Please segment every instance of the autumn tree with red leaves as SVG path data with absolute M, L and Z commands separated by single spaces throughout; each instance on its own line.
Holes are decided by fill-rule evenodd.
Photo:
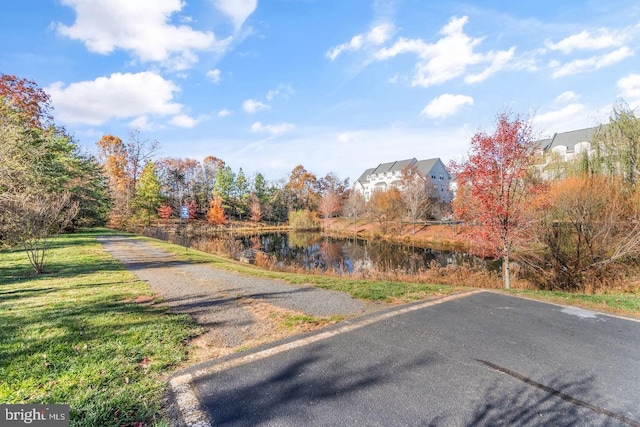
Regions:
M 341 210 L 341 198 L 335 191 L 331 190 L 325 193 L 320 199 L 319 208 L 322 215 L 325 219 L 325 224 L 328 220 L 328 219 Z
M 459 188 L 453 207 L 455 216 L 469 226 L 468 238 L 486 252 L 503 259 L 503 277 L 505 288 L 510 289 L 510 257 L 515 247 L 526 238 L 534 220 L 527 208 L 533 198 L 544 190 L 544 186 L 534 177 L 534 151 L 531 147 L 532 137 L 532 129 L 529 122 L 520 116 L 505 112 L 498 115 L 494 134 L 480 132 L 473 136 L 468 159 L 460 163 L 453 162 L 451 166 L 458 178 Z
M 261 222 L 263 215 L 263 211 L 260 200 L 254 193 L 249 196 L 249 200 L 248 204 L 249 208 L 250 220 L 254 222 Z
M 44 129 L 50 126 L 53 122 L 51 101 L 49 96 L 43 89 L 39 88 L 36 82 L 23 78 L 19 78 L 13 75 L 2 74 L 0 77 L 0 100 L 9 104 L 14 111 L 21 115 L 28 121 L 29 125 L 37 128 Z
M 157 210 L 158 212 L 158 216 L 162 219 L 169 219 L 173 212 L 173 208 L 172 207 L 165 204 L 163 204 Z

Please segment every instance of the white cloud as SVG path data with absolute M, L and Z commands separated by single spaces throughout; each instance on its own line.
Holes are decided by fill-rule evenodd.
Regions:
M 555 98 L 556 103 L 557 102 L 564 103 L 577 100 L 581 97 L 572 91 L 566 91 L 561 94 Z
M 382 23 L 372 28 L 365 36 L 365 41 L 373 45 L 380 45 L 386 42 L 391 36 L 394 30 L 394 26 L 389 23 Z
M 290 95 L 295 93 L 293 89 L 290 85 L 283 84 L 279 84 L 277 88 L 268 91 L 265 97 L 269 102 L 278 96 L 279 96 L 285 99 L 288 99 Z
M 621 95 L 625 100 L 631 104 L 635 104 L 640 102 L 640 74 L 631 74 L 618 80 L 617 85 L 621 91 Z
M 221 80 L 221 71 L 218 69 L 214 69 L 207 72 L 206 75 L 212 82 L 216 84 L 220 82 Z
M 542 131 L 552 132 L 559 132 L 589 127 L 588 116 L 585 105 L 577 103 L 572 103 L 559 110 L 552 111 L 534 116 L 533 121 L 538 129 Z
M 218 111 L 217 116 L 220 117 L 226 117 L 232 114 L 233 113 L 231 110 L 225 109 L 221 109 L 223 110 Z
M 182 113 L 171 118 L 169 124 L 179 127 L 186 128 L 192 128 L 197 125 L 200 121 Z
M 212 31 L 197 31 L 186 25 L 177 26 L 170 23 L 171 16 L 181 11 L 185 3 L 180 0 L 156 0 L 150 2 L 123 0 L 61 0 L 63 4 L 74 9 L 76 13 L 76 21 L 70 26 L 59 23 L 55 24 L 58 33 L 71 39 L 82 41 L 89 51 L 106 55 L 117 49 L 122 49 L 129 52 L 137 59 L 143 62 L 157 62 L 166 67 L 176 70 L 183 70 L 189 68 L 199 60 L 195 51 L 206 51 L 214 49 L 224 50 L 231 40 L 217 41 Z
M 351 142 L 357 139 L 357 132 L 354 132 L 349 131 L 340 133 L 336 136 L 336 140 L 339 142 L 346 143 Z
M 612 52 L 598 56 L 596 56 L 586 59 L 577 59 L 562 65 L 555 61 L 550 64 L 552 68 L 558 68 L 552 72 L 552 78 L 556 78 L 592 71 L 615 64 L 634 54 L 628 47 L 624 46 Z
M 243 24 L 246 20 L 257 8 L 257 0 L 215 0 L 214 3 L 216 8 L 228 16 L 232 21 L 237 31 Z
M 401 54 L 408 53 L 414 53 L 420 56 L 428 56 L 431 46 L 422 40 L 420 39 L 409 39 L 400 37 L 394 44 L 394 45 L 388 48 L 383 48 L 376 52 L 374 56 L 376 60 L 386 60 Z
M 466 77 L 467 84 L 482 81 L 506 67 L 511 60 L 515 51 L 513 47 L 507 51 L 491 51 L 485 54 L 475 53 L 474 49 L 484 40 L 480 38 L 471 38 L 463 30 L 464 26 L 468 21 L 468 16 L 459 17 L 454 17 L 438 32 L 443 36 L 436 43 L 428 43 L 421 39 L 412 39 L 400 38 L 391 47 L 380 49 L 373 57 L 377 60 L 387 60 L 401 54 L 408 53 L 416 54 L 419 59 L 414 69 L 412 85 L 426 87 L 443 83 L 464 74 L 470 66 L 485 63 L 491 63 L 483 72 Z
M 152 72 L 148 71 L 134 74 L 128 73 L 115 73 L 107 77 L 101 77 L 91 81 L 84 81 L 71 84 L 65 87 L 62 82 L 57 82 L 44 89 L 51 96 L 56 112 L 56 116 L 64 123 L 70 124 L 74 123 L 94 125 L 100 125 L 110 119 L 118 119 L 136 117 L 147 115 L 165 116 L 178 114 L 182 108 L 180 104 L 173 102 L 174 93 L 180 90 L 175 84 Z
M 611 47 L 622 46 L 629 37 L 622 32 L 611 32 L 606 29 L 599 29 L 593 36 L 590 32 L 585 30 L 577 34 L 572 35 L 563 39 L 556 43 L 553 43 L 549 41 L 545 42 L 545 46 L 552 50 L 558 50 L 565 54 L 567 54 L 575 50 L 597 50 Z
M 149 118 L 146 114 L 142 116 L 138 117 L 130 122 L 129 127 L 133 129 L 146 130 L 144 131 L 152 130 L 154 127 L 153 123 L 149 122 Z
M 378 46 L 386 42 L 391 36 L 395 29 L 393 25 L 389 23 L 381 23 L 371 28 L 369 32 L 356 35 L 349 41 L 334 47 L 327 52 L 326 55 L 332 61 L 344 52 L 361 50 L 361 49 L 372 46 Z
M 431 118 L 445 118 L 456 114 L 459 110 L 465 106 L 472 106 L 474 102 L 473 98 L 468 96 L 462 95 L 444 94 L 434 99 L 422 110 L 421 115 Z
M 255 113 L 262 110 L 266 110 L 271 108 L 270 106 L 259 101 L 251 99 L 249 99 L 244 101 L 242 107 L 245 112 L 251 114 Z
M 288 123 L 283 123 L 272 125 L 264 125 L 260 122 L 254 122 L 249 130 L 253 133 L 266 133 L 270 134 L 274 136 L 283 134 L 295 128 L 295 125 Z
M 507 51 L 489 52 L 486 56 L 487 59 L 491 60 L 490 66 L 480 73 L 477 74 L 467 75 L 464 80 L 467 83 L 477 83 L 485 80 L 505 68 L 507 64 L 511 62 L 514 56 L 515 50 L 514 46 Z

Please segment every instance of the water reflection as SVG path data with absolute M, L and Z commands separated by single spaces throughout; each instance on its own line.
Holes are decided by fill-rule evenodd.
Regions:
M 257 236 L 242 236 L 238 237 L 246 250 L 259 250 L 277 260 L 277 264 L 291 266 L 300 266 L 306 269 L 332 270 L 336 272 L 345 273 L 372 271 L 385 272 L 398 271 L 408 273 L 415 273 L 430 268 L 431 263 L 435 261 L 440 266 L 467 264 L 473 266 L 494 269 L 483 260 L 465 253 L 424 248 L 381 241 L 371 241 L 360 239 L 341 239 L 324 236 L 319 233 L 270 233 Z

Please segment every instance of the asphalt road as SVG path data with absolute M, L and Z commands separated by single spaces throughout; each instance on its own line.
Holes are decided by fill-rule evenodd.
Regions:
M 369 318 L 363 326 L 343 326 L 319 338 L 293 343 L 267 357 L 245 354 L 192 368 L 185 377 L 204 417 L 197 425 L 230 426 L 447 426 L 487 425 L 548 426 L 640 426 L 640 322 L 488 292 L 482 292 L 391 316 L 389 312 L 382 319 Z

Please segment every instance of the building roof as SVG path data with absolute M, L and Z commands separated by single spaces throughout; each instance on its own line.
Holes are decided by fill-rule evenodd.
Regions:
M 442 160 L 438 158 L 428 159 L 419 161 L 415 158 L 380 164 L 375 168 L 368 169 L 355 181 L 364 184 L 370 181 L 367 177 L 374 174 L 392 173 L 397 171 L 401 171 L 408 167 L 415 165 L 419 173 L 424 176 L 428 176 L 435 165 Z
M 594 135 L 598 128 L 599 127 L 593 127 L 591 128 L 582 129 L 566 132 L 556 133 L 545 149 L 545 150 L 549 150 L 559 146 L 563 146 L 567 147 L 567 150 L 572 151 L 575 149 L 575 145 L 582 142 L 591 142 Z
M 376 168 L 371 168 L 366 170 L 365 170 L 361 176 L 356 180 L 356 182 L 365 183 L 369 181 L 367 178 Z
M 377 168 L 371 174 L 377 174 L 401 171 L 407 167 L 418 161 L 414 158 L 411 159 L 391 162 L 389 163 L 379 164 Z
M 548 138 L 532 142 L 531 150 L 535 151 L 536 150 L 546 150 L 547 148 L 551 143 L 553 139 L 553 137 L 549 138 Z
M 428 176 L 433 168 L 440 160 L 439 158 L 434 158 L 432 159 L 428 159 L 419 161 L 417 165 L 417 169 L 420 174 L 425 177 Z

